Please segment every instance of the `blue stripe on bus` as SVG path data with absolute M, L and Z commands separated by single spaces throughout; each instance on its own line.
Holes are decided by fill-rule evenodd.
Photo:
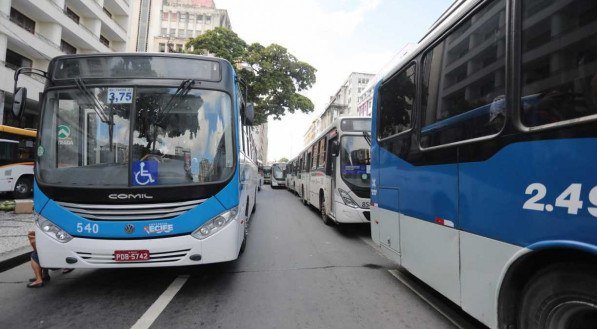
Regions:
M 38 189 L 35 191 L 36 211 L 41 210 L 40 215 L 54 223 L 73 236 L 99 238 L 113 238 L 117 239 L 165 237 L 174 235 L 189 234 L 209 220 L 215 217 L 226 210 L 238 205 L 238 197 L 235 205 L 231 200 L 235 190 L 237 191 L 236 175 L 223 190 L 212 197 L 183 214 L 171 219 L 154 220 L 108 221 L 92 221 L 81 217 L 65 209 L 52 200 L 50 200 Z M 161 223 L 172 224 L 172 231 L 158 234 L 147 232 L 144 228 L 150 225 Z M 85 230 L 82 232 L 77 232 L 77 224 L 85 226 L 88 224 L 93 225 L 98 224 L 98 229 L 97 233 L 90 232 Z M 134 232 L 130 234 L 125 232 L 124 227 L 128 224 L 132 224 L 135 228 Z M 39 200 L 48 200 L 45 206 L 38 208 Z M 231 205 L 226 209 L 219 200 L 224 200 L 226 205 Z
M 597 245 L 597 218 L 589 214 L 588 207 L 596 207 L 589 199 L 589 193 L 597 184 L 597 176 L 594 171 L 597 162 L 596 138 L 584 138 L 520 142 L 508 145 L 487 161 L 415 167 L 375 144 L 373 151 L 378 153 L 379 163 L 375 163 L 372 169 L 378 191 L 371 199 L 382 208 L 393 210 L 412 217 L 432 222 L 438 217 L 453 221 L 457 229 L 524 247 L 535 248 L 540 241 L 570 240 L 589 245 Z M 555 199 L 573 183 L 582 184 L 580 199 L 584 204 L 576 215 L 568 213 L 568 208 L 555 206 Z M 537 202 L 550 205 L 551 211 L 540 211 L 523 209 L 523 205 L 533 196 L 525 194 L 527 187 L 534 183 L 543 184 L 547 190 L 546 196 Z

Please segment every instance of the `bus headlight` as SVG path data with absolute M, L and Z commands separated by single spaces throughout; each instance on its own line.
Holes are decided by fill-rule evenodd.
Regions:
M 50 237 L 57 241 L 62 243 L 66 243 L 70 241 L 73 237 L 61 228 L 50 221 L 39 215 L 36 215 L 36 221 L 35 219 L 36 224 L 41 230 L 43 232 Z
M 204 224 L 196 230 L 190 235 L 197 239 L 202 240 L 216 233 L 226 226 L 229 222 L 235 218 L 238 212 L 238 207 L 235 207 L 213 218 Z
M 344 203 L 348 206 L 354 208 L 359 208 L 358 204 L 350 197 L 349 193 L 339 188 L 338 189 L 339 193 Z

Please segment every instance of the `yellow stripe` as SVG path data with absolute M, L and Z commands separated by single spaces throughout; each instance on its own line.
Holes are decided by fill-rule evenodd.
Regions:
M 34 164 L 34 162 L 23 162 L 21 163 L 16 163 L 0 166 L 0 170 L 1 169 L 8 167 L 19 165 L 29 165 L 33 166 Z
M 37 131 L 35 130 L 31 130 L 13 127 L 12 126 L 0 125 L 0 132 L 4 132 L 12 134 L 30 137 L 37 137 Z

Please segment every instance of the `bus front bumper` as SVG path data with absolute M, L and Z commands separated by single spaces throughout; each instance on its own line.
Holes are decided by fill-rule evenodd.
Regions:
M 273 187 L 282 186 L 286 186 L 286 182 L 284 181 L 279 181 L 275 179 L 272 179 L 271 182 L 271 186 Z
M 61 243 L 48 236 L 36 226 L 36 242 L 41 266 L 45 268 L 117 268 L 185 266 L 230 261 L 238 258 L 241 243 L 244 229 L 239 220 L 233 220 L 220 231 L 203 240 L 199 240 L 189 235 L 149 239 L 127 240 L 93 239 L 76 237 L 66 243 Z M 114 261 L 114 254 L 116 250 L 122 251 L 137 250 L 148 250 L 150 254 L 150 259 L 145 261 L 119 262 Z
M 341 202 L 336 202 L 335 205 L 336 206 L 335 217 L 336 222 L 341 223 L 370 223 L 369 216 L 369 209 L 360 208 L 356 208 L 350 207 Z

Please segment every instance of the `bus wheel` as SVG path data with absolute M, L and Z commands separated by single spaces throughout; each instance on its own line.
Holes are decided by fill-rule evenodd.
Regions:
M 32 179 L 27 177 L 23 177 L 19 178 L 14 188 L 14 197 L 17 199 L 21 199 L 29 197 L 32 193 Z
M 523 292 L 518 315 L 519 329 L 536 329 L 541 328 L 552 329 L 561 328 L 572 329 L 593 327 L 597 322 L 597 266 L 591 265 L 559 264 L 548 267 L 535 275 L 527 284 Z
M 241 254 L 245 252 L 246 246 L 248 233 L 248 229 L 245 223 L 244 234 L 243 241 L 242 241 L 239 253 Z
M 322 195 L 322 197 L 320 197 L 320 213 L 324 224 L 330 226 L 332 223 L 331 219 L 327 216 L 327 214 L 325 206 L 325 200 Z
M 304 186 L 302 186 L 301 191 L 301 198 L 304 205 L 308 205 L 308 203 L 305 196 L 304 190 Z

